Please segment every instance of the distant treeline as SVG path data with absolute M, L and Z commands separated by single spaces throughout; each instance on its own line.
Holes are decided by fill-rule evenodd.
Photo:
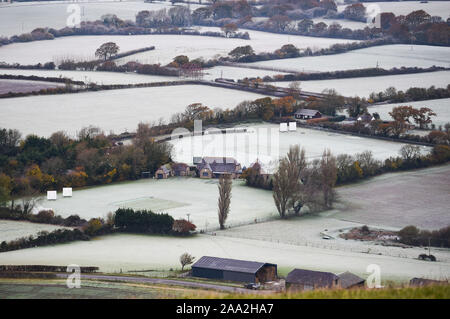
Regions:
M 423 73 L 450 70 L 449 68 L 432 66 L 428 68 L 406 67 L 388 69 L 378 68 L 370 68 L 349 70 L 335 71 L 312 73 L 281 74 L 273 76 L 265 76 L 263 79 L 264 82 L 297 81 L 323 80 L 336 79 L 344 79 L 348 78 L 369 77 L 395 75 L 412 74 Z
M 420 246 L 425 247 L 429 245 L 435 247 L 441 247 L 450 248 L 450 226 L 445 227 L 438 230 L 431 231 L 427 230 L 421 230 L 414 226 L 407 226 L 400 230 L 398 234 L 399 236 L 399 241 L 405 244 L 409 245 Z

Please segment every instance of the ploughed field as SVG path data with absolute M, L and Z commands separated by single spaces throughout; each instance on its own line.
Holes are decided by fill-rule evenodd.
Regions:
M 337 189 L 342 207 L 338 208 L 335 218 L 366 224 L 383 226 L 400 227 L 411 225 L 426 229 L 438 229 L 450 225 L 450 175 L 450 165 L 426 169 L 394 174 L 387 174 L 353 185 L 341 187 Z
M 91 125 L 98 126 L 106 132 L 112 131 L 119 134 L 123 132 L 134 132 L 140 122 L 157 122 L 161 119 L 168 122 L 175 113 L 182 112 L 192 103 L 202 103 L 212 108 L 233 108 L 243 100 L 254 100 L 263 96 L 261 95 L 247 92 L 200 85 L 182 85 L 176 86 L 114 90 L 73 94 L 38 96 L 4 99 L 0 99 L 0 127 L 17 129 L 25 135 L 30 134 L 36 134 L 40 136 L 49 136 L 54 132 L 62 130 L 73 136 L 83 127 Z
M 435 66 L 450 67 L 450 47 L 442 47 L 398 44 L 400 45 L 387 45 L 361 49 L 335 55 L 320 56 L 273 60 L 250 63 L 249 65 L 299 72 L 322 72 L 344 70 L 372 68 L 378 67 L 386 69 L 405 67 L 418 67 L 425 68 Z
M 15 93 L 25 93 L 42 90 L 43 89 L 57 88 L 65 85 L 61 84 L 41 81 L 14 80 L 8 80 L 0 79 L 0 94 Z

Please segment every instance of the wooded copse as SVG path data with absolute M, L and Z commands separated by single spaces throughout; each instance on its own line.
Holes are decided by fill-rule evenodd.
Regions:
M 315 211 L 320 208 L 330 208 L 334 202 L 335 196 L 334 188 L 337 178 L 336 158 L 332 156 L 329 150 L 325 150 L 320 160 L 315 160 L 311 162 L 306 162 L 305 151 L 298 146 L 292 146 L 287 155 L 279 161 L 278 169 L 273 175 L 273 196 L 276 206 L 281 218 L 287 218 L 290 212 L 296 215 L 300 214 L 302 208 L 306 206 L 311 211 Z

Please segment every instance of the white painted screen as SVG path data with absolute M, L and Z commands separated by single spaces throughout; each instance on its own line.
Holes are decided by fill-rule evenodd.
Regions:
M 289 131 L 296 131 L 297 129 L 297 123 L 295 122 L 289 122 Z
M 47 191 L 47 199 L 50 200 L 56 200 L 57 198 L 57 191 Z
M 289 124 L 285 123 L 280 123 L 280 132 L 286 132 L 288 131 L 288 127 L 287 125 Z
M 63 197 L 72 197 L 72 188 L 63 188 Z

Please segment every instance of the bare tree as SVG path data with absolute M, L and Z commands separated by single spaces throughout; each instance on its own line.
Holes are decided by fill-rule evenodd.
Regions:
M 182 272 L 184 269 L 184 267 L 188 265 L 193 263 L 195 259 L 195 257 L 194 257 L 186 252 L 187 253 L 183 253 L 180 257 L 180 262 L 182 266 Z
M 421 155 L 420 146 L 408 144 L 401 148 L 399 152 L 402 158 L 406 161 L 411 161 L 416 159 L 420 157 Z
M 333 202 L 335 198 L 335 194 L 334 187 L 336 183 L 337 178 L 337 174 L 336 157 L 332 156 L 330 150 L 324 150 L 320 163 L 321 187 L 323 195 L 323 199 L 325 207 L 331 207 Z
M 302 180 L 301 182 L 302 173 L 306 167 L 305 151 L 298 146 L 292 146 L 290 149 L 286 157 L 280 160 L 278 168 L 273 179 L 273 196 L 276 206 L 281 218 L 285 218 L 288 207 L 291 206 L 297 211 L 301 210 L 302 203 L 300 194 L 302 190 Z
M 231 175 L 225 174 L 220 177 L 218 186 L 219 190 L 218 209 L 218 216 L 220 227 L 220 229 L 225 229 L 225 223 L 229 213 L 229 209 L 230 205 L 231 197 L 232 182 Z

